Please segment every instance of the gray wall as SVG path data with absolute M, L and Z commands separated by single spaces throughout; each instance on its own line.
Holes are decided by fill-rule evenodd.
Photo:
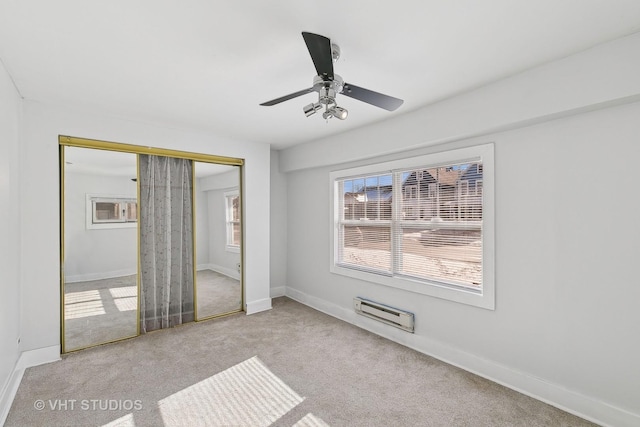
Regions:
M 118 276 L 126 274 L 135 274 L 137 270 L 137 228 L 125 228 L 87 229 L 85 224 L 86 212 L 86 194 L 127 196 L 136 198 L 136 184 L 128 177 L 119 177 L 80 173 L 67 173 L 65 180 L 65 274 L 68 282 Z M 223 271 L 237 277 L 236 265 L 240 260 L 240 254 L 226 251 L 226 217 L 224 192 L 238 189 L 239 175 L 236 170 L 207 178 L 198 178 L 196 184 L 196 246 L 197 266 L 221 267 Z M 135 176 L 135 169 L 130 176 Z
M 235 278 L 239 278 L 237 271 L 237 264 L 240 263 L 241 255 L 239 252 L 228 251 L 226 247 L 226 208 L 225 193 L 234 190 L 238 188 L 230 188 L 221 190 L 212 190 L 207 192 L 208 197 L 209 215 L 210 220 L 209 225 L 209 263 L 212 269 Z
M 270 265 L 271 278 L 270 279 L 272 297 L 281 296 L 285 294 L 285 289 L 287 282 L 287 220 L 288 216 L 287 193 L 287 175 L 279 171 L 280 151 L 271 151 L 271 195 L 270 206 L 271 228 L 270 251 L 271 256 Z
M 196 247 L 196 266 L 198 267 L 209 263 L 209 212 L 207 192 L 201 189 L 201 179 L 197 178 L 196 181 L 195 201 L 196 213 L 195 217 Z
M 640 33 L 444 101 L 444 102 L 325 140 L 294 147 L 280 153 L 280 170 L 287 172 L 287 295 L 335 316 L 589 418 L 614 425 L 638 425 L 640 421 L 640 370 L 636 369 L 640 345 L 637 330 L 640 320 L 637 259 L 640 249 L 638 178 L 640 118 Z M 387 287 L 330 273 L 330 170 L 452 149 L 487 142 L 495 142 L 496 218 L 496 309 L 492 311 Z M 354 296 L 362 296 L 415 312 L 417 330 L 413 335 L 354 314 L 351 304 Z
M 226 211 L 225 192 L 239 191 L 239 169 L 235 169 L 228 172 L 214 175 L 198 180 L 198 193 L 201 193 L 201 200 L 202 206 L 197 209 L 202 215 L 198 223 L 206 223 L 206 233 L 197 226 L 198 239 L 198 266 L 210 268 L 231 277 L 239 278 L 236 265 L 241 261 L 241 253 L 226 251 Z M 207 258 L 201 257 L 199 253 L 201 247 L 206 252 Z
M 20 212 L 20 195 L 21 181 L 19 177 L 19 149 L 20 135 L 19 128 L 21 117 L 21 100 L 1 62 L 0 63 L 0 424 L 3 420 L 3 411 L 9 409 L 5 404 L 9 389 L 15 385 L 12 373 L 19 356 L 20 318 L 20 285 L 21 281 L 20 272 L 21 260 L 19 255 L 21 243 L 20 238 L 21 217 Z M 29 267 L 38 268 L 37 259 Z
M 131 181 L 131 177 L 119 177 L 80 173 L 67 173 L 65 177 L 65 276 L 67 281 L 71 282 L 121 276 L 131 274 L 137 274 L 137 228 L 120 228 L 86 229 L 86 194 L 127 196 L 137 199 L 137 190 L 136 183 Z M 135 168 L 131 171 L 131 176 L 136 176 Z

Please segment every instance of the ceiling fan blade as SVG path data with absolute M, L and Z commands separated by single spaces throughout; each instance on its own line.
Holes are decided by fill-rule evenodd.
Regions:
M 326 81 L 334 79 L 333 63 L 330 38 L 307 32 L 302 32 L 302 35 L 306 44 L 319 77 L 320 76 Z
M 345 83 L 341 94 L 390 111 L 394 111 L 402 105 L 404 101 L 400 99 L 386 95 L 347 83 Z
M 301 90 L 281 97 L 259 104 L 262 106 L 272 106 L 280 103 L 297 97 L 314 91 L 313 87 L 307 89 Z

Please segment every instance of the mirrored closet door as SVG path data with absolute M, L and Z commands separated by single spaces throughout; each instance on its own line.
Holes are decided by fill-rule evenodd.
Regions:
M 133 337 L 152 330 L 172 327 L 195 320 L 203 320 L 243 311 L 242 251 L 242 160 L 238 159 L 60 136 L 61 179 L 61 247 L 62 353 Z
M 238 311 L 242 309 L 241 264 L 241 244 L 242 240 L 241 229 L 240 171 L 238 167 L 199 162 L 194 162 L 195 180 L 194 190 L 195 198 L 195 216 L 197 271 L 196 275 L 197 317 L 200 320 Z
M 137 335 L 138 284 L 137 225 L 138 218 L 137 199 L 137 170 L 135 154 L 74 147 L 66 147 L 64 151 L 64 237 L 64 278 L 64 351 L 71 351 Z

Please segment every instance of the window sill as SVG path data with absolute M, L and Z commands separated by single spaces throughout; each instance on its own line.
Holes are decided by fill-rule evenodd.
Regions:
M 490 310 L 495 310 L 495 302 L 493 293 L 485 289 L 479 292 L 471 289 L 457 288 L 434 282 L 429 282 L 414 280 L 408 277 L 387 276 L 371 272 L 347 268 L 332 264 L 330 270 L 332 273 L 382 285 L 415 293 L 452 301 L 473 306 Z
M 137 222 L 122 222 L 118 223 L 105 223 L 87 224 L 87 229 L 114 229 L 137 228 Z
M 227 252 L 236 253 L 240 253 L 240 247 L 238 246 L 230 245 L 226 245 L 226 248 L 225 248 Z

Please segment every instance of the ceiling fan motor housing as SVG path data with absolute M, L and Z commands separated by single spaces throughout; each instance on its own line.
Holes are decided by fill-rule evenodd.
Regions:
M 343 89 L 344 83 L 343 79 L 339 75 L 335 74 L 333 80 L 328 81 L 323 79 L 321 76 L 315 76 L 314 79 L 313 89 L 319 93 L 319 102 L 323 104 L 335 103 L 335 95 L 341 93 Z

